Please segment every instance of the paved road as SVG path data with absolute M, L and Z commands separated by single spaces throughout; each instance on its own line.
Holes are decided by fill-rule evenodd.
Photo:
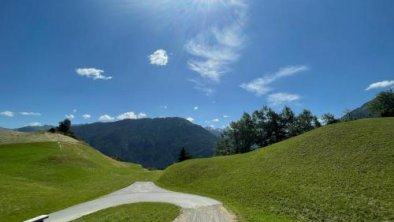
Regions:
M 174 220 L 177 222 L 235 222 L 235 217 L 224 208 L 221 203 L 213 199 L 196 195 L 182 193 L 169 191 L 158 187 L 153 182 L 136 182 L 130 186 L 95 200 L 76 205 L 66 209 L 50 214 L 46 222 L 67 222 L 95 212 L 104 209 L 124 204 L 143 202 L 161 202 L 174 204 L 182 208 L 182 212 L 180 216 Z

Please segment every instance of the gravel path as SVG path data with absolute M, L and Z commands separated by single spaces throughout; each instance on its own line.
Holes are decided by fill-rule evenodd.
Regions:
M 182 208 L 182 212 L 180 216 L 174 220 L 177 222 L 232 222 L 236 221 L 234 216 L 225 209 L 220 202 L 206 197 L 170 191 L 157 187 L 153 182 L 136 182 L 130 186 L 95 200 L 76 205 L 66 209 L 50 214 L 48 219 L 44 222 L 65 222 L 70 221 L 103 209 L 120 205 L 141 202 L 161 202 L 174 204 Z

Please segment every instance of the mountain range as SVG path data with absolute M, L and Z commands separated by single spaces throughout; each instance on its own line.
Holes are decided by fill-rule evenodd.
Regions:
M 364 104 L 360 107 L 350 111 L 351 112 L 346 113 L 342 118 L 342 119 L 357 120 L 355 119 L 371 118 L 378 117 L 378 115 L 373 113 L 369 108 L 369 104 L 373 101 L 370 101 Z
M 172 117 L 174 118 L 161 118 L 149 119 L 149 118 L 133 120 L 124 120 L 115 122 L 86 124 L 73 126 L 72 130 L 76 136 L 82 139 L 95 148 L 107 155 L 120 160 L 138 163 L 147 168 L 151 168 L 162 169 L 178 161 L 180 151 L 183 147 L 195 158 L 212 156 L 214 152 L 214 146 L 217 141 L 217 137 L 207 130 L 202 127 L 182 118 Z
M 218 137 L 220 137 L 224 130 L 225 129 L 217 128 L 209 127 L 205 127 L 205 129 L 212 133 L 214 135 Z
M 47 125 L 43 125 L 41 126 L 27 126 L 15 129 L 16 131 L 23 132 L 30 132 L 43 131 L 47 131 L 55 126 Z
M 212 156 L 214 152 L 214 147 L 223 130 L 209 127 L 204 128 L 185 119 L 176 117 L 165 118 L 126 120 L 104 123 L 100 122 L 81 125 L 73 125 L 71 130 L 75 133 L 75 135 L 88 143 L 93 147 L 107 155 L 120 160 L 138 163 L 148 168 L 153 168 L 162 169 L 178 161 L 179 153 L 183 147 L 195 158 Z M 347 113 L 342 119 L 356 119 L 376 117 L 369 109 L 368 106 L 371 101 Z M 49 125 L 41 126 L 27 126 L 15 129 L 15 131 L 25 132 L 46 131 L 54 126 Z M 9 129 L 0 127 L 0 131 Z

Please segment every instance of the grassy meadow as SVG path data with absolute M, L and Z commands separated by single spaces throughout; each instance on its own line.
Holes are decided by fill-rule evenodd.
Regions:
M 394 221 L 394 118 L 382 118 L 378 119 L 367 119 L 336 124 L 323 127 L 297 137 L 246 154 L 206 159 L 197 159 L 176 164 L 166 169 L 158 181 L 159 185 L 174 190 L 199 194 L 209 196 L 223 201 L 225 205 L 235 212 L 241 221 L 339 221 L 343 222 L 356 221 Z
M 20 221 L 34 217 L 42 214 L 46 214 L 98 197 L 129 185 L 136 181 L 153 181 L 159 176 L 160 172 L 151 172 L 144 169 L 138 165 L 120 162 L 114 160 L 107 157 L 90 147 L 82 143 L 78 142 L 67 143 L 65 142 L 38 142 L 40 143 L 6 144 L 0 144 L 0 221 Z

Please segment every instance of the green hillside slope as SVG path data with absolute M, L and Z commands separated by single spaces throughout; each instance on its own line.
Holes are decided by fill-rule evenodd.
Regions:
M 155 180 L 159 172 L 149 172 L 138 165 L 129 164 L 118 162 L 107 157 L 92 148 L 74 140 L 58 135 L 53 135 L 53 138 L 46 134 L 23 134 L 25 139 L 30 137 L 35 140 L 44 140 L 44 137 L 49 137 L 50 142 L 23 143 L 3 144 L 7 142 L 16 142 L 17 135 L 0 132 L 0 153 L 0 221 L 21 221 L 38 215 L 45 214 L 103 195 L 131 184 L 137 180 Z M 57 140 L 61 142 L 53 142 Z
M 238 214 L 242 221 L 250 221 L 394 221 L 394 117 L 383 119 L 368 119 L 331 125 L 323 127 L 305 134 L 253 152 L 241 155 L 187 161 L 170 167 L 166 170 L 158 181 L 160 185 L 177 190 L 202 194 L 219 199 Z

